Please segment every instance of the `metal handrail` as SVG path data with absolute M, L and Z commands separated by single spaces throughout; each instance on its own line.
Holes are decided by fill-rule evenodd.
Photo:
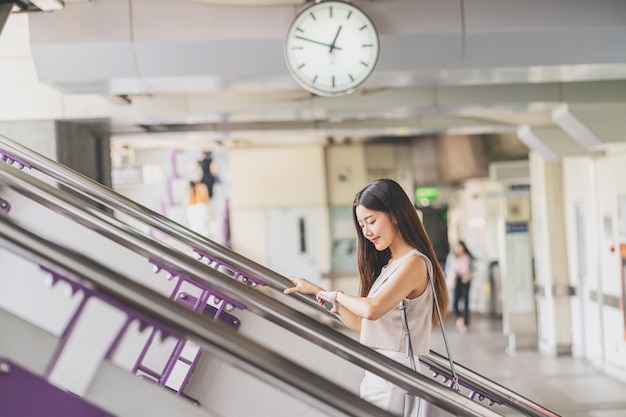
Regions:
M 214 257 L 224 263 L 252 276 L 261 278 L 271 288 L 280 291 L 293 285 L 290 281 L 281 275 L 215 242 L 208 239 L 153 211 L 148 209 L 96 182 L 48 158 L 18 144 L 0 134 L 0 149 L 6 150 L 8 154 L 20 158 L 21 163 L 33 168 L 112 209 L 117 210 L 167 235 L 180 243 L 195 248 L 210 248 Z M 461 379 L 469 381 L 480 390 L 494 396 L 512 408 L 527 415 L 540 417 L 559 415 L 538 404 L 531 401 L 499 384 L 457 365 L 460 369 L 458 373 Z M 449 371 L 449 365 L 436 359 L 439 354 L 431 350 L 430 355 L 422 356 L 421 360 L 430 366 Z M 318 308 L 316 301 L 313 297 L 295 293 L 293 296 L 311 307 Z
M 472 386 L 486 388 L 489 394 L 494 394 L 505 405 L 520 411 L 524 410 L 527 415 L 542 415 L 550 417 L 557 417 L 559 415 L 541 406 L 519 394 L 514 392 L 492 380 L 469 369 L 460 364 L 455 361 L 454 364 L 457 373 L 462 373 L 467 384 Z M 432 350 L 429 356 L 420 356 L 420 362 L 427 366 L 440 369 L 448 367 L 449 362 L 448 358 Z
M 92 206 L 87 205 L 77 197 L 54 187 L 21 171 L 0 165 L 0 183 L 28 198 L 45 206 L 93 230 L 97 233 L 147 258 L 159 258 L 163 264 L 171 266 L 189 277 L 245 304 L 246 308 L 290 331 L 363 368 L 384 378 L 406 390 L 423 398 L 430 402 L 459 416 L 474 416 L 494 417 L 499 415 L 492 410 L 472 400 L 421 374 L 417 373 L 397 362 L 320 323 L 306 314 L 296 311 L 265 293 L 233 279 L 209 266 L 195 261 L 164 243 L 156 240 Z
M 189 339 L 226 362 L 279 388 L 329 414 L 346 416 L 391 417 L 389 413 L 360 398 L 355 394 L 232 330 L 209 319 L 173 301 L 153 290 L 149 289 L 79 253 L 42 238 L 10 221 L 9 216 L 0 216 L 0 246 L 9 250 L 50 270 L 54 270 L 74 281 L 88 281 L 96 292 L 114 301 L 129 314 L 148 317 L 158 320 L 171 334 Z

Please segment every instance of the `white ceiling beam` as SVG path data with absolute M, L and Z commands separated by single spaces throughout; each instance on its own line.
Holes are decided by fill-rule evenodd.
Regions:
M 607 143 L 622 142 L 626 141 L 626 136 L 622 133 L 626 131 L 626 103 L 587 103 L 583 104 L 571 103 L 556 108 L 552 113 L 553 120 L 557 125 L 586 148 L 591 149 Z
M 580 156 L 588 154 L 587 150 L 585 149 L 569 135 L 559 128 L 553 127 L 534 128 L 526 125 L 517 128 L 517 137 L 530 149 L 542 155 L 546 161 L 556 161 L 565 157 L 576 156 Z

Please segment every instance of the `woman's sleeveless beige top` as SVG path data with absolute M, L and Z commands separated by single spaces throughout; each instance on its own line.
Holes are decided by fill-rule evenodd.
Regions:
M 400 303 L 378 320 L 362 320 L 360 339 L 361 343 L 372 348 L 383 349 L 404 352 L 406 342 L 401 319 Z M 433 298 L 432 287 L 429 282 L 424 292 L 415 299 L 405 299 L 407 306 L 407 316 L 413 351 L 414 355 L 424 355 L 429 353 L 432 324 Z M 420 256 L 425 260 L 430 280 L 433 274 L 432 263 L 425 255 L 414 249 L 382 269 L 380 274 L 374 283 L 368 295 L 369 299 L 373 297 L 388 283 L 390 278 L 396 273 L 401 265 L 411 256 Z

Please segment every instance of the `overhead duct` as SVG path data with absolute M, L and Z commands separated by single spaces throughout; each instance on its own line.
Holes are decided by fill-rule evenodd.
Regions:
M 587 150 L 580 144 L 558 127 L 532 128 L 527 125 L 519 127 L 517 131 L 518 138 L 530 149 L 539 153 L 547 161 L 556 161 L 564 157 L 573 156 L 579 156 L 587 154 Z
M 626 121 L 624 115 L 626 115 L 626 106 L 622 103 L 594 103 L 592 104 L 566 104 L 557 108 L 552 111 L 552 117 L 555 123 L 564 131 L 586 149 L 592 149 L 600 145 L 609 143 L 624 142 L 623 132 L 626 128 Z
M 297 88 L 284 62 L 284 35 L 301 6 L 293 6 L 294 0 L 276 1 L 276 6 L 238 6 L 226 0 L 180 2 L 161 0 L 67 1 L 61 13 L 33 13 L 29 18 L 31 48 L 40 81 L 68 93 L 117 94 L 145 94 L 176 91 L 212 91 L 238 87 L 280 86 L 287 89 Z M 505 68 L 534 67 L 532 78 L 539 67 L 578 66 L 582 64 L 623 65 L 623 46 L 626 41 L 626 25 L 621 18 L 626 10 L 622 1 L 598 0 L 594 2 L 557 2 L 567 5 L 567 13 L 553 14 L 546 2 L 508 2 L 505 9 L 493 8 L 490 0 L 471 1 L 461 14 L 457 2 L 434 2 L 427 0 L 397 0 L 393 2 L 361 1 L 357 3 L 372 19 L 380 30 L 380 40 L 384 50 L 376 66 L 376 73 L 365 83 L 370 87 L 388 85 L 390 77 L 400 74 L 410 82 L 414 77 L 446 81 L 451 77 L 458 82 L 456 70 L 482 77 L 471 69 L 488 69 L 492 72 Z M 437 92 L 437 103 L 455 102 L 461 104 L 475 101 L 474 88 L 464 90 L 440 88 Z M 535 88 L 526 85 L 525 77 L 516 79 L 524 84 L 505 90 L 507 97 L 513 89 L 517 97 L 536 96 Z M 481 94 L 492 102 L 502 100 L 502 89 L 494 88 Z M 559 95 L 559 87 L 555 85 L 548 89 L 540 89 L 545 100 Z M 250 0 L 236 0 L 235 4 L 254 3 Z M 571 39 L 585 39 L 573 47 Z M 268 4 L 271 0 L 262 0 L 253 4 Z

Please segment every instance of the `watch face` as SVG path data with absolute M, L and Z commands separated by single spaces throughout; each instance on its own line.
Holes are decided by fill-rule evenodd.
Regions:
M 377 32 L 371 20 L 357 7 L 341 1 L 325 1 L 311 6 L 302 11 L 291 24 L 285 42 L 285 55 L 288 67 L 295 79 L 306 89 L 316 94 L 328 96 L 349 93 L 366 80 L 373 71 L 379 55 L 379 41 Z

